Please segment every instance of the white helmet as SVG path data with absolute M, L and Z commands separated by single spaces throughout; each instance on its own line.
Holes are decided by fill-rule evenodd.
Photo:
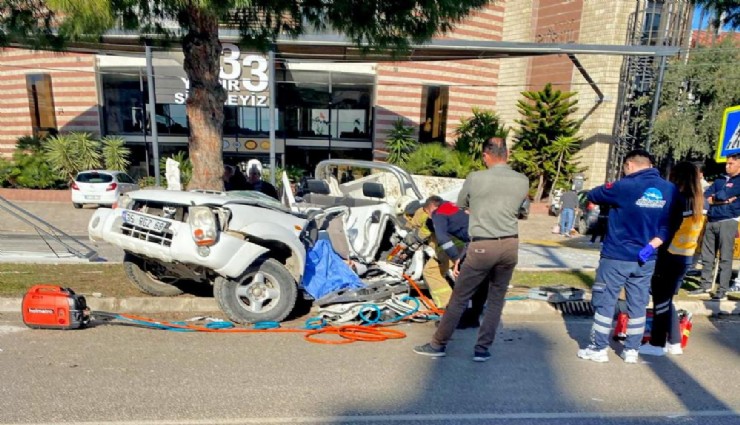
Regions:
M 246 171 L 247 175 L 248 175 L 250 171 L 256 168 L 260 175 L 262 175 L 262 165 L 260 161 L 256 159 L 252 159 L 247 162 Z

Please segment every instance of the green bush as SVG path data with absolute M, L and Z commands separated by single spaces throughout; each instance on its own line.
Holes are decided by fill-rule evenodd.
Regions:
M 422 144 L 412 153 L 408 157 L 404 164 L 404 168 L 408 171 L 413 174 L 432 176 L 450 176 L 451 170 L 446 166 L 452 154 L 452 150 L 439 143 L 430 143 L 428 144 Z
M 494 137 L 506 138 L 508 134 L 508 130 L 504 126 L 497 114 L 493 111 L 475 108 L 472 109 L 473 117 L 462 119 L 460 125 L 456 130 L 457 139 L 455 144 L 456 150 L 464 153 L 468 153 L 476 161 L 480 159 L 482 155 L 482 146 L 484 142 Z
M 140 188 L 151 187 L 155 186 L 156 184 L 156 180 L 154 176 L 144 176 L 146 177 L 141 177 L 137 182 Z
M 19 188 L 38 189 L 42 189 L 59 188 L 64 187 L 67 182 L 65 179 L 60 178 L 59 174 L 50 166 L 46 159 L 44 154 L 40 152 L 25 152 L 17 149 L 13 156 L 13 165 L 8 174 L 7 179 L 11 186 Z
M 12 170 L 13 166 L 12 162 L 0 157 L 0 187 L 6 187 L 10 185 L 10 183 L 8 179 Z
M 414 127 L 406 126 L 403 119 L 400 118 L 395 121 L 386 141 L 386 146 L 388 153 L 387 162 L 397 165 L 403 165 L 408 158 L 411 152 L 415 150 L 417 146 L 417 142 L 413 137 Z

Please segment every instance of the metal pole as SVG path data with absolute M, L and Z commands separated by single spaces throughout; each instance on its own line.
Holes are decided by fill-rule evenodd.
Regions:
M 152 136 L 153 158 L 155 174 L 155 182 L 156 186 L 160 186 L 160 175 L 159 154 L 158 137 L 156 115 L 156 106 L 154 84 L 151 47 L 147 44 L 145 47 L 146 58 L 147 78 L 150 114 L 150 124 Z
M 275 117 L 276 103 L 276 93 L 275 70 L 275 56 L 274 47 L 270 49 L 268 56 L 268 66 L 269 72 L 268 76 L 269 80 L 269 141 L 270 147 L 269 151 L 270 163 L 270 182 L 274 187 L 276 180 L 276 145 L 275 131 L 276 121 Z
M 145 155 L 146 173 L 147 176 L 150 176 L 149 145 L 147 142 L 147 137 L 146 126 L 148 119 L 146 116 L 146 107 L 144 104 L 144 86 L 142 72 L 139 67 L 139 75 L 140 91 L 142 98 L 142 104 L 140 104 L 142 121 L 141 126 L 144 144 Z
M 659 74 L 653 101 L 651 115 L 649 123 L 648 139 L 646 143 L 645 150 L 649 152 L 651 143 L 653 136 L 653 131 L 654 123 L 657 113 L 662 89 L 664 74 L 667 58 L 666 56 L 662 56 L 659 67 Z

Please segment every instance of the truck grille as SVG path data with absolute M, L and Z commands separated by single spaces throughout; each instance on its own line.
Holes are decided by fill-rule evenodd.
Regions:
M 173 234 L 169 231 L 163 232 L 158 232 L 126 223 L 123 223 L 121 229 L 121 233 L 124 235 L 148 242 L 167 247 L 171 247 Z

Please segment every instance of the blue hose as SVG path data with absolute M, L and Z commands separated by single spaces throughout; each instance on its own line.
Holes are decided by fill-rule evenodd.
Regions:
M 253 325 L 253 329 L 260 330 L 262 330 L 275 329 L 280 327 L 280 323 L 275 321 L 258 321 L 260 322 L 255 322 Z
M 324 318 L 320 317 L 316 316 L 318 317 L 313 317 L 306 320 L 304 325 L 305 329 L 312 330 L 317 330 L 322 328 L 326 326 L 328 324 L 327 323 Z

